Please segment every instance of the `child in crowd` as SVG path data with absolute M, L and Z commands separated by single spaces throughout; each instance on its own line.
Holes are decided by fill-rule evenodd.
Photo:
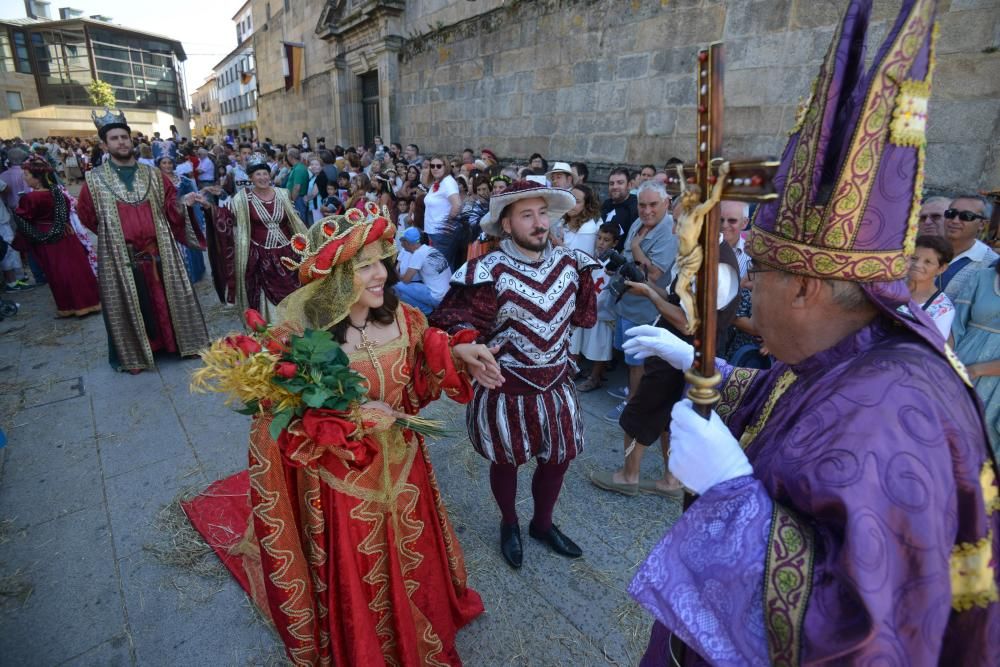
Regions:
M 323 201 L 320 210 L 323 216 L 338 215 L 344 213 L 344 206 L 339 196 L 338 187 L 338 183 L 329 181 L 326 185 L 326 196 Z
M 400 232 L 410 226 L 410 212 L 409 214 L 410 204 L 409 200 L 404 199 L 400 199 L 396 201 L 398 214 L 397 219 L 397 227 Z
M 337 197 L 343 202 L 347 201 L 350 194 L 351 176 L 347 171 L 340 171 L 337 178 Z
M 580 392 L 589 392 L 600 387 L 605 381 L 604 375 L 607 364 L 611 359 L 616 315 L 613 300 L 615 296 L 606 288 L 615 275 L 607 270 L 609 256 L 618 242 L 620 229 L 616 223 L 605 223 L 599 229 L 595 247 L 595 253 L 602 266 L 593 270 L 592 275 L 598 294 L 597 299 L 598 321 L 593 327 L 583 330 L 579 354 L 593 362 L 590 376 L 579 383 L 576 388 Z

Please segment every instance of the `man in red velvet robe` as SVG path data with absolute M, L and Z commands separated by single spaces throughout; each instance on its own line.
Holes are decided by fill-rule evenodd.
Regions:
M 100 136 L 108 149 L 109 161 L 88 173 L 76 208 L 84 225 L 98 234 L 98 273 L 104 317 L 109 339 L 109 355 L 112 366 L 135 373 L 154 367 L 153 351 L 179 352 L 183 356 L 194 355 L 208 344 L 208 333 L 199 303 L 187 276 L 177 243 L 204 248 L 195 228 L 188 223 L 181 207 L 205 202 L 199 193 L 190 193 L 178 202 L 174 185 L 157 170 L 136 162 L 130 131 L 123 114 L 106 111 L 103 117 L 93 116 Z

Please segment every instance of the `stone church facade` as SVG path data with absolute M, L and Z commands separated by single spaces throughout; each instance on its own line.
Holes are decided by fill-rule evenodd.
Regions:
M 522 160 L 535 151 L 551 159 L 585 161 L 599 172 L 612 165 L 662 164 L 672 156 L 690 160 L 695 145 L 694 66 L 697 49 L 720 39 L 726 47 L 724 152 L 728 157 L 779 155 L 801 99 L 806 97 L 846 2 L 806 0 L 357 0 L 251 0 L 257 61 L 259 134 L 281 142 L 297 141 L 303 131 L 327 138 L 327 145 L 368 142 L 375 133 L 390 141 L 418 144 L 424 154 L 489 147 L 502 157 Z M 1000 189 L 1000 4 L 993 0 L 942 0 L 937 60 L 929 122 L 926 184 L 931 189 Z M 900 0 L 874 0 L 875 37 L 884 35 L 898 11 Z M 287 90 L 286 44 L 303 48 L 302 79 Z

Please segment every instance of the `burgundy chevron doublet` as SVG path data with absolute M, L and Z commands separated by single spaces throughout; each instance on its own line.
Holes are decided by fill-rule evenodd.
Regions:
M 562 462 L 574 458 L 583 448 L 582 422 L 575 388 L 568 374 L 568 344 L 572 318 L 580 285 L 581 256 L 562 248 L 554 248 L 538 263 L 528 263 L 502 250 L 485 255 L 454 278 L 468 285 L 491 283 L 495 291 L 497 312 L 494 327 L 486 337 L 487 344 L 501 348 L 497 356 L 507 382 L 498 390 L 488 390 L 477 385 L 474 398 L 467 408 L 467 424 L 472 442 L 479 453 L 490 461 L 520 465 L 535 456 L 544 461 Z

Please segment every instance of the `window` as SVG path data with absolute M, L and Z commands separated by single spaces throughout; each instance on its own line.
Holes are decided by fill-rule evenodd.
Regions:
M 289 0 L 283 0 L 283 8 L 285 12 L 288 12 L 290 8 L 290 4 Z
M 16 31 L 13 33 L 14 43 L 15 62 L 17 72 L 28 74 L 32 73 L 32 71 L 25 33 L 21 31 Z
M 14 91 L 6 91 L 6 99 L 9 113 L 19 112 L 23 110 L 23 103 L 20 92 Z
M 265 6 L 265 11 L 266 19 L 268 22 L 271 18 L 271 9 L 269 1 Z
M 128 37 L 120 33 L 93 27 L 91 34 L 95 65 L 100 79 L 109 82 L 115 89 L 116 97 L 120 100 L 133 103 L 140 108 L 170 111 L 176 115 L 182 114 L 179 94 L 177 64 L 169 43 L 137 37 Z M 82 78 L 82 71 L 71 79 Z M 85 52 L 85 47 L 81 47 L 81 54 Z
M 0 72 L 11 72 L 15 71 L 13 53 L 8 35 L 6 29 L 0 29 Z

